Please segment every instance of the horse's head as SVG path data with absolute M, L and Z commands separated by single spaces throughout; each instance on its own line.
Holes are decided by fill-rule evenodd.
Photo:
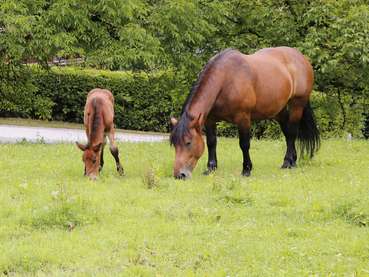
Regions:
M 102 144 L 102 143 L 93 146 L 88 144 L 84 145 L 78 142 L 76 142 L 77 147 L 84 152 L 83 153 L 82 159 L 85 165 L 84 175 L 89 177 L 91 180 L 95 180 L 98 175 L 100 166 L 100 152 Z
M 202 136 L 201 128 L 202 114 L 197 118 L 193 118 L 188 113 L 184 113 L 178 122 L 175 118 L 171 118 L 171 123 L 173 128 L 170 139 L 172 145 L 174 145 L 175 149 L 174 177 L 178 179 L 185 179 L 191 176 L 192 170 L 193 170 L 204 151 L 204 142 Z

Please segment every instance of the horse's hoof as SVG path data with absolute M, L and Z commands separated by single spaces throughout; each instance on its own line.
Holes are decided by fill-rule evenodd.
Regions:
M 285 161 L 284 162 L 281 167 L 282 169 L 286 169 L 286 168 L 290 169 L 294 167 L 296 167 L 296 163 L 295 162 Z
M 117 172 L 118 172 L 120 176 L 124 176 L 125 175 L 124 171 L 122 167 L 118 167 L 120 168 L 117 168 Z
M 216 168 L 212 169 L 209 169 L 209 168 L 203 172 L 203 175 L 207 176 L 215 172 Z
M 245 170 L 243 170 L 241 174 L 241 175 L 245 177 L 249 177 L 251 175 L 251 171 Z

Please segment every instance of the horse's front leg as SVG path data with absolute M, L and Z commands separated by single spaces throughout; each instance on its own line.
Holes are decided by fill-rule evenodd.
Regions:
M 217 161 L 216 148 L 217 144 L 216 129 L 216 123 L 214 122 L 210 122 L 210 121 L 205 124 L 206 141 L 207 143 L 208 153 L 208 157 L 207 170 L 203 174 L 207 175 L 213 172 L 217 169 Z
M 250 176 L 252 168 L 252 164 L 249 153 L 250 143 L 250 123 L 245 122 L 247 123 L 245 124 L 239 125 L 239 144 L 243 154 L 243 165 L 242 176 Z

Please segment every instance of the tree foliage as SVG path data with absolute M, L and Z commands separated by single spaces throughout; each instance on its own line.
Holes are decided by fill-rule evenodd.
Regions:
M 48 62 L 54 57 L 82 57 L 85 61 L 85 66 L 102 69 L 142 71 L 171 70 L 176 73 L 177 83 L 184 84 L 189 88 L 201 68 L 217 51 L 229 47 L 237 48 L 246 53 L 251 53 L 263 47 L 286 45 L 298 48 L 312 60 L 316 76 L 316 105 L 326 110 L 323 124 L 333 133 L 344 129 L 351 132 L 364 122 L 365 113 L 368 114 L 369 84 L 369 0 L 311 0 L 307 1 L 289 0 L 114 0 L 0 0 L 0 60 L 2 64 L 1 79 L 5 78 L 6 72 L 20 68 L 25 61 L 36 61 L 46 67 Z M 12 83 L 3 82 L 0 93 L 15 93 L 18 88 L 7 89 Z M 20 84 L 31 88 L 25 79 Z M 336 111 L 328 111 L 331 107 Z M 0 110 L 4 110 L 3 103 Z

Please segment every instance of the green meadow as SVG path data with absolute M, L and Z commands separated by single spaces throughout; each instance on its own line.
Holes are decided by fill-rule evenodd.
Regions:
M 120 143 L 119 147 L 126 176 L 120 177 L 115 171 L 114 162 L 109 152 L 105 150 L 105 168 L 96 183 L 84 178 L 80 151 L 72 144 L 47 145 L 22 143 L 14 145 L 0 145 L 0 275 L 15 276 L 369 276 L 369 141 L 324 140 L 316 157 L 311 161 L 301 160 L 296 169 L 280 170 L 285 148 L 283 141 L 252 140 L 251 152 L 254 168 L 251 178 L 240 177 L 242 161 L 237 139 L 222 139 L 218 143 L 219 170 L 211 176 L 202 176 L 201 172 L 205 169 L 207 154 L 202 157 L 191 180 L 174 180 L 171 175 L 174 151 L 167 143 Z

